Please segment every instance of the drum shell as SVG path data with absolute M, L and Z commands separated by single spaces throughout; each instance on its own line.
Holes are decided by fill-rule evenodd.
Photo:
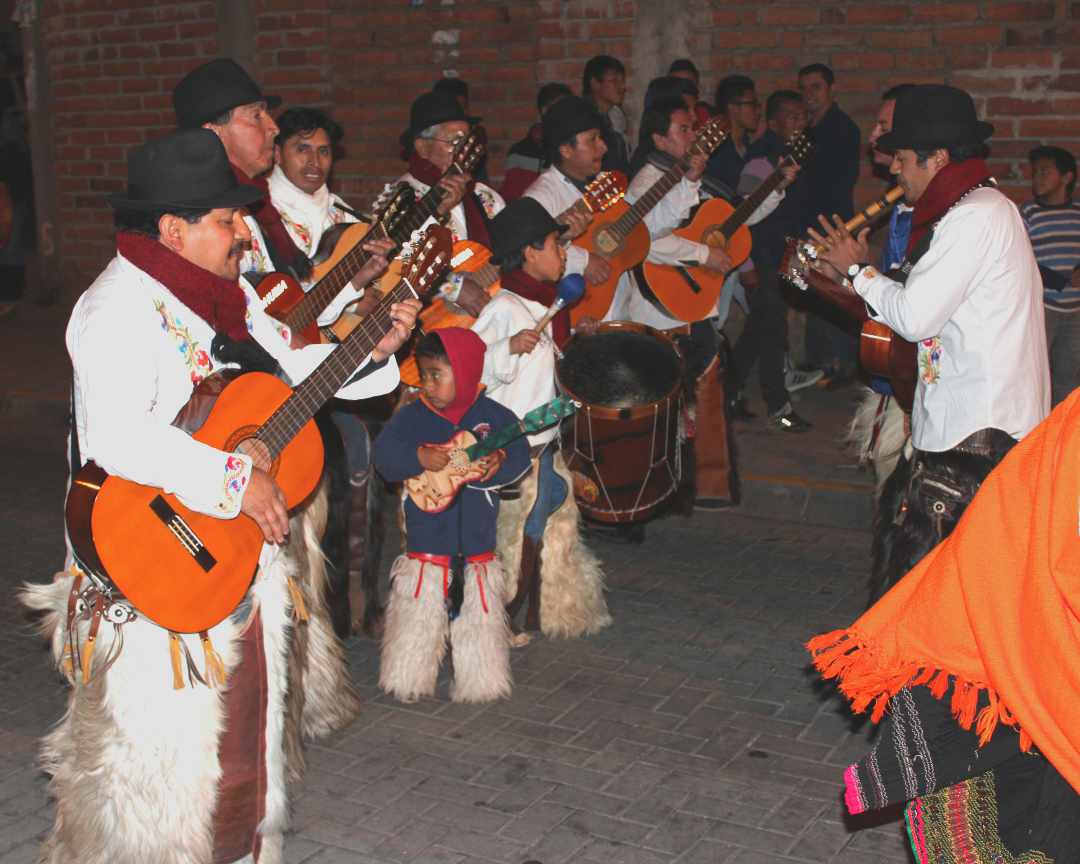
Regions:
M 566 384 L 557 370 L 559 387 L 565 394 L 583 402 L 578 412 L 564 423 L 562 435 L 563 454 L 574 481 L 574 492 L 579 508 L 588 518 L 607 523 L 639 522 L 650 518 L 660 505 L 676 491 L 680 478 L 678 454 L 682 393 L 681 376 L 676 376 L 668 392 L 661 398 L 651 402 L 625 407 L 611 407 L 584 402 Z M 668 336 L 647 326 L 628 322 L 609 322 L 600 326 L 599 333 L 618 330 L 640 332 L 666 344 L 677 358 L 677 351 Z

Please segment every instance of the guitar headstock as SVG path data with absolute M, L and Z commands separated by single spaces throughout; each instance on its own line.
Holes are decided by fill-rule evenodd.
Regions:
M 456 142 L 451 163 L 451 168 L 463 174 L 472 175 L 487 148 L 475 130 L 471 130 L 467 135 L 463 136 Z
M 716 117 L 706 122 L 699 131 L 695 140 L 691 146 L 691 150 L 708 156 L 727 139 L 727 133 L 723 127 L 725 119 L 721 117 Z
M 449 265 L 452 254 L 453 240 L 451 231 L 444 226 L 436 224 L 429 227 L 410 244 L 410 255 L 403 269 L 401 279 L 410 286 L 417 296 L 423 296 L 438 282 Z
M 415 190 L 408 183 L 400 183 L 383 191 L 373 206 L 373 219 L 372 228 L 381 227 L 387 237 L 392 237 L 398 231 L 416 200 Z
M 584 188 L 583 199 L 589 212 L 599 212 L 603 211 L 624 197 L 627 187 L 627 177 L 620 171 L 608 171 L 601 173 Z
M 795 132 L 787 142 L 787 155 L 794 161 L 800 165 L 803 165 L 813 149 L 813 141 L 804 129 Z

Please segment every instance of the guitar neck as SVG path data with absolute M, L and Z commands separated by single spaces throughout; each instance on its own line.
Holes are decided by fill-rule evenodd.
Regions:
M 618 234 L 620 240 L 624 240 L 630 233 L 674 186 L 685 176 L 687 166 L 682 161 L 678 161 L 645 192 L 612 226 L 612 230 Z
M 416 202 L 405 217 L 398 223 L 398 227 L 391 234 L 392 239 L 400 243 L 406 242 L 414 231 L 419 230 L 429 218 L 433 218 L 446 195 L 446 190 L 442 187 L 437 182 Z M 458 175 L 463 173 L 456 163 L 452 163 L 442 177 Z
M 345 384 L 392 326 L 391 305 L 417 295 L 407 279 L 403 279 L 384 296 L 374 311 L 359 324 L 302 383 L 295 387 L 292 394 L 259 429 L 257 436 L 270 450 L 272 456 L 276 457 L 323 405 Z
M 781 160 L 781 165 L 749 195 L 745 198 L 720 227 L 720 230 L 728 240 L 746 222 L 764 201 L 783 181 L 784 177 L 782 169 L 787 163 L 787 156 Z
M 310 326 L 327 307 L 370 260 L 371 254 L 364 250 L 361 242 L 357 244 L 337 262 L 286 315 L 284 322 L 294 331 L 299 332 Z M 375 222 L 363 241 L 387 236 L 380 223 Z
M 466 448 L 465 453 L 470 462 L 487 455 L 526 434 L 533 434 L 547 428 L 573 413 L 576 409 L 575 403 L 565 397 L 557 398 L 527 413 L 521 420 L 500 429 L 496 432 Z

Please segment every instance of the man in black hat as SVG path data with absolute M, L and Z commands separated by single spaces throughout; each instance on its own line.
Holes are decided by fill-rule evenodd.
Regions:
M 172 422 L 205 377 L 237 363 L 284 372 L 296 385 L 337 349 L 327 344 L 291 349 L 289 332 L 247 300 L 238 282 L 241 252 L 249 233 L 237 209 L 249 205 L 261 192 L 238 182 L 219 138 L 204 129 L 185 129 L 133 149 L 129 155 L 127 192 L 110 197 L 118 230 L 117 254 L 75 305 L 65 337 L 73 368 L 72 471 L 91 459 L 111 474 L 176 494 L 190 509 L 228 521 L 244 514 L 257 522 L 265 541 L 253 588 L 240 610 L 202 636 L 170 634 L 121 599 L 95 594 L 92 582 L 67 574 L 39 599 L 61 623 L 80 595 L 103 615 L 97 637 L 117 653 L 92 668 L 83 624 L 72 624 L 74 655 L 86 658 L 70 694 L 69 712 L 50 740 L 58 818 L 48 843 L 52 861 L 234 861 L 281 846 L 287 811 L 284 763 L 266 753 L 281 753 L 286 676 L 281 661 L 268 662 L 265 654 L 287 655 L 292 623 L 290 579 L 307 583 L 303 553 L 287 561 L 282 546 L 290 530 L 285 498 L 265 463 L 245 452 L 221 450 L 197 441 Z M 420 304 L 413 300 L 394 306 L 395 325 L 338 396 L 351 400 L 388 393 L 399 383 L 393 355 L 409 336 Z M 86 755 L 77 740 L 110 740 L 114 746 Z M 230 685 L 222 694 L 206 687 L 225 677 Z M 146 578 L 171 578 L 169 573 L 146 573 Z
M 455 240 L 471 240 L 490 247 L 489 221 L 506 206 L 499 193 L 486 184 L 460 173 L 447 173 L 451 166 L 457 144 L 481 118 L 468 116 L 459 100 L 445 91 L 424 93 L 413 102 L 410 111 L 410 125 L 401 138 L 408 154 L 409 170 L 396 181 L 408 183 L 421 195 L 437 184 L 447 191 L 438 209 L 438 216 L 447 218 Z M 449 297 L 475 316 L 486 303 L 489 295 L 470 280 L 465 278 L 458 294 Z
M 197 67 L 178 82 L 173 91 L 173 101 L 178 127 L 182 129 L 207 128 L 220 138 L 237 178 L 242 184 L 251 185 L 263 193 L 247 208 L 252 215 L 246 220 L 251 233 L 251 242 L 241 264 L 242 272 L 264 273 L 277 270 L 305 278 L 310 272 L 310 261 L 292 240 L 270 198 L 266 175 L 273 165 L 275 139 L 279 130 L 270 112 L 281 103 L 280 97 L 264 94 L 243 68 L 231 58 L 219 58 Z
M 900 524 L 901 499 L 916 510 L 924 477 L 945 473 L 966 482 L 960 492 L 938 495 L 942 515 L 926 542 L 935 542 L 963 509 L 981 479 L 954 463 L 956 457 L 981 460 L 985 473 L 1013 443 L 1034 428 L 1050 411 L 1050 389 L 1039 271 L 1018 210 L 998 189 L 981 156 L 994 127 L 977 119 L 972 99 L 966 92 L 944 85 L 918 85 L 898 95 L 891 131 L 878 138 L 877 147 L 894 153 L 890 167 L 914 210 L 905 261 L 887 277 L 870 265 L 866 228 L 855 238 L 847 231 L 840 216 L 819 219 L 823 232 L 810 235 L 825 247 L 822 257 L 831 271 L 865 301 L 869 315 L 918 347 L 917 378 L 911 425 L 912 459 L 901 461 L 882 495 L 879 516 L 882 525 Z M 889 573 L 874 565 L 882 587 L 906 571 L 912 560 L 897 560 Z
M 601 132 L 603 120 L 586 100 L 568 95 L 555 103 L 542 117 L 544 144 L 550 166 L 526 189 L 525 196 L 538 201 L 551 216 L 557 217 L 581 199 L 584 188 L 601 170 L 602 159 L 607 151 Z M 604 257 L 577 246 L 568 246 L 566 272 L 582 274 L 588 282 L 598 283 L 608 279 L 611 268 Z M 575 236 L 584 230 L 584 226 L 571 226 L 570 236 Z

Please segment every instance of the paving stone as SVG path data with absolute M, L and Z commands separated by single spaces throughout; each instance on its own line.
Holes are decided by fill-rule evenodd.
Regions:
M 529 847 L 522 859 L 536 860 L 548 864 L 561 864 L 568 861 L 577 853 L 585 848 L 592 838 L 578 829 L 560 825 L 546 833 L 541 840 Z
M 594 839 L 581 850 L 581 855 L 586 861 L 604 863 L 611 862 L 615 864 L 664 864 L 673 860 L 674 856 L 660 852 L 656 850 L 644 849 L 636 846 L 614 842 L 606 839 Z
M 638 843 L 650 830 L 649 826 L 642 824 L 587 811 L 581 811 L 573 814 L 564 821 L 564 826 L 581 831 L 590 835 L 624 843 Z
M 570 808 L 545 802 L 536 802 L 521 812 L 519 816 L 506 824 L 499 833 L 503 836 L 529 844 L 535 844 L 576 811 Z
M 629 802 L 625 799 L 619 798 L 579 787 L 564 785 L 558 785 L 544 798 L 547 802 L 559 804 L 572 808 L 588 810 L 603 814 L 612 815 L 618 813 L 626 808 Z

